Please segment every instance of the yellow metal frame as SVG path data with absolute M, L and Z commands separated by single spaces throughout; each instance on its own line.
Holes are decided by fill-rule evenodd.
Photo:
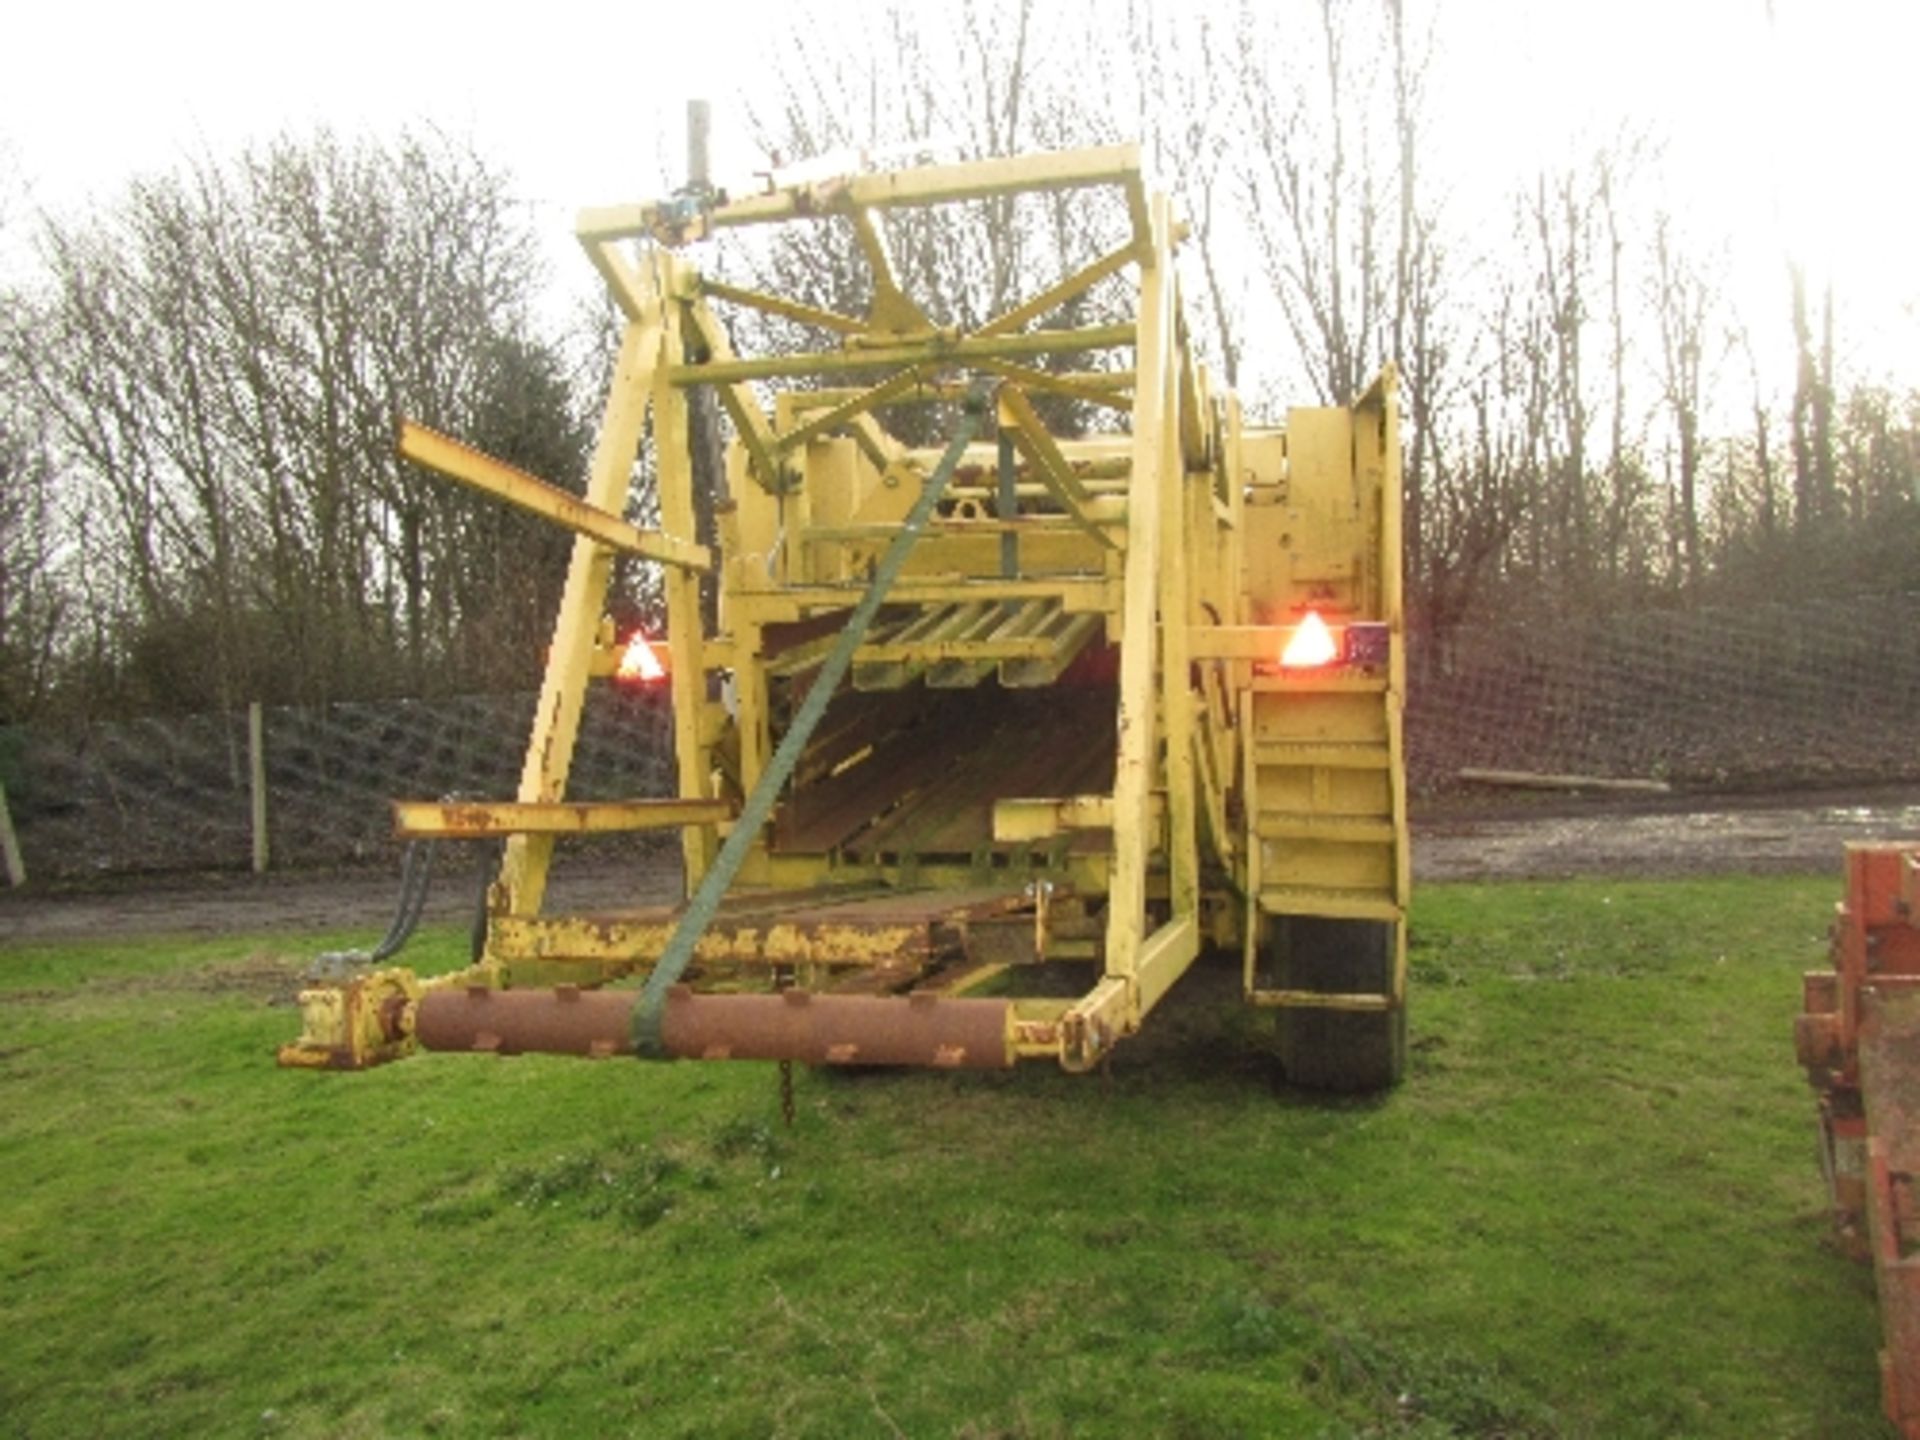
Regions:
M 820 645 L 767 654 L 768 630 L 847 609 L 930 468 L 932 454 L 899 444 L 875 419 L 887 407 L 950 401 L 983 374 L 996 380 L 1001 447 L 973 446 L 948 495 L 960 508 L 929 525 L 887 602 L 915 609 L 908 621 L 877 627 L 853 658 L 855 688 L 978 683 L 997 665 L 1002 684 L 1049 684 L 1095 635 L 1118 647 L 1116 758 L 1112 793 L 998 802 L 993 832 L 1016 843 L 1107 834 L 1110 844 L 1066 853 L 1057 877 L 1105 911 L 1097 946 L 1101 976 L 1080 1000 L 1016 999 L 1010 1025 L 1012 1051 L 1085 1070 L 1136 1029 L 1212 937 L 1240 932 L 1255 1003 L 1378 1007 L 1400 998 L 1404 945 L 1391 997 L 1255 992 L 1252 957 L 1270 905 L 1261 867 L 1279 853 L 1377 844 L 1388 856 L 1389 880 L 1327 912 L 1403 917 L 1407 874 L 1399 713 L 1403 682 L 1398 564 L 1398 458 L 1391 373 L 1351 410 L 1296 412 L 1289 425 L 1314 442 L 1244 428 L 1237 400 L 1214 391 L 1180 315 L 1175 255 L 1181 228 L 1166 197 L 1148 192 L 1133 145 L 850 176 L 725 200 L 695 214 L 678 204 L 585 210 L 576 233 L 625 320 L 585 494 L 579 497 L 416 424 L 401 427 L 403 456 L 575 531 L 574 547 L 516 797 L 506 804 L 398 806 L 402 835 L 507 835 L 485 960 L 450 982 L 467 985 L 562 973 L 588 984 L 647 967 L 667 942 L 663 923 L 605 924 L 541 913 L 556 836 L 659 826 L 680 828 L 689 894 L 714 859 L 724 827 L 767 768 L 775 739 L 769 680 L 803 666 Z M 965 334 L 935 327 L 894 276 L 882 218 L 893 208 L 1092 187 L 1118 191 L 1128 223 L 1123 243 Z M 619 552 L 663 566 L 678 792 L 667 801 L 571 803 L 565 793 L 587 684 L 614 669 L 606 590 Z M 1291 531 L 1329 553 L 1364 532 L 1363 555 L 1344 572 L 1353 617 L 1387 623 L 1394 639 L 1385 672 L 1286 679 L 1262 673 L 1292 624 L 1282 603 L 1248 593 L 1250 533 L 1270 547 L 1274 506 L 1317 469 L 1356 496 L 1352 515 L 1301 516 Z M 868 314 L 851 315 L 702 275 L 677 247 L 725 228 L 775 223 L 850 225 L 874 281 Z M 1382 742 L 1389 795 L 1376 814 L 1312 813 L 1292 838 L 1275 839 L 1260 790 L 1268 774 L 1335 800 L 1354 738 L 1257 740 L 1289 695 L 1356 696 L 1349 719 Z M 687 391 L 711 386 L 735 432 L 716 554 L 697 542 Z M 873 932 L 707 946 L 713 963 L 810 966 L 871 961 Z M 776 356 L 737 356 L 714 304 L 778 316 L 832 336 L 836 348 Z M 763 840 L 742 872 L 752 885 L 796 888 L 855 878 L 889 880 L 886 867 L 769 850 Z M 1066 330 L 1034 328 L 1068 301 L 1130 271 L 1136 299 L 1131 320 Z M 1126 434 L 1064 440 L 1050 432 L 1033 398 L 1058 395 L 1128 413 Z M 650 420 L 661 525 L 644 531 L 623 519 L 630 473 Z M 1022 363 L 1037 356 L 1106 355 L 1128 348 L 1131 367 L 1053 373 Z M 340 1042 L 377 1056 L 370 1021 L 340 1001 Z M 1290 602 L 1326 587 L 1308 564 L 1274 580 Z M 701 612 L 700 575 L 718 572 L 719 627 L 709 634 Z M 991 963 L 935 982 L 948 995 L 1004 972 Z M 917 870 L 916 883 L 964 885 L 973 874 L 932 863 Z M 314 999 L 306 1054 L 323 1053 L 329 1001 Z M 1018 519 L 983 513 L 997 495 L 1021 500 Z M 853 387 L 819 384 L 845 374 L 874 377 Z M 732 713 L 708 697 L 730 684 Z M 1270 751 L 1294 744 L 1277 770 Z

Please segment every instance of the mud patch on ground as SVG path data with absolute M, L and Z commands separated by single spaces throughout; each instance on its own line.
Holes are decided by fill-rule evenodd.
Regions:
M 157 993 L 193 994 L 214 997 L 236 995 L 258 1000 L 269 1005 L 295 1005 L 305 972 L 312 958 L 260 950 L 239 961 L 221 962 L 167 975 L 139 977 L 142 985 L 128 987 L 148 989 Z
M 1839 873 L 1844 846 L 1850 842 L 1920 840 L 1920 790 L 1902 789 L 1827 793 L 1816 796 L 1557 798 L 1519 814 L 1436 812 L 1415 825 L 1415 880 L 1530 878 L 1548 879 L 1587 875 L 1647 876 L 1728 873 Z
M 54 1004 L 81 996 L 242 996 L 270 1006 L 296 1005 L 310 958 L 261 950 L 238 960 L 217 961 L 183 969 L 93 977 L 67 988 L 36 987 L 0 990 L 0 1004 L 17 1005 Z

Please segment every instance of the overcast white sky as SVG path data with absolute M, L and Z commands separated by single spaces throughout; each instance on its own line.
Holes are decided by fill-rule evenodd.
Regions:
M 776 0 L 600 5 L 564 0 L 490 8 L 349 0 L 318 7 L 194 0 L 139 5 L 71 2 L 14 6 L 6 26 L 10 63 L 0 94 L 0 205 L 24 183 L 30 202 L 64 212 L 113 195 L 129 176 L 322 121 L 349 132 L 431 120 L 510 165 L 562 265 L 585 265 L 566 253 L 572 213 L 581 206 L 657 194 L 680 165 L 683 102 L 696 93 L 716 101 L 716 170 L 724 177 L 758 162 L 742 144 L 733 96 L 769 87 L 765 36 L 791 11 Z M 1703 232 L 1742 236 L 1733 285 L 1778 295 L 1786 245 L 1836 276 L 1872 368 L 1920 372 L 1920 276 L 1913 261 L 1920 227 L 1920 184 L 1915 181 L 1920 0 L 1772 0 L 1776 23 L 1767 24 L 1768 0 L 1438 0 L 1442 51 L 1434 90 L 1443 110 L 1435 166 L 1465 207 L 1489 201 L 1476 187 L 1565 155 L 1580 135 L 1604 134 L 1630 116 L 1671 134 L 1665 165 L 1676 203 Z M 859 18 L 860 4 L 815 5 Z

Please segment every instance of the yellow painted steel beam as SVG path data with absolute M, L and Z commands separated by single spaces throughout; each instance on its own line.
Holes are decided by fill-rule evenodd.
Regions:
M 1024 329 L 1027 324 L 1048 314 L 1137 259 L 1137 247 L 1129 242 L 984 325 L 974 334 L 984 336 L 1015 333 Z
M 570 835 L 630 832 L 711 824 L 731 819 L 735 808 L 728 802 L 715 800 L 645 799 L 625 801 L 532 803 L 409 801 L 393 801 L 394 831 L 397 838 L 477 838 L 524 834 Z
M 773 745 L 770 725 L 769 666 L 763 661 L 764 637 L 763 627 L 736 607 L 730 607 L 728 625 L 733 635 L 733 661 L 730 667 L 734 676 L 738 749 L 738 791 L 743 795 L 753 793 L 770 759 Z
M 925 666 L 902 663 L 914 660 L 919 649 L 932 643 L 981 638 L 978 631 L 998 613 L 997 609 L 982 602 L 928 607 L 904 622 L 876 627 L 860 650 L 867 663 L 856 668 L 870 672 L 881 670 L 901 675 L 903 684 L 908 672 L 916 673 Z M 889 653 L 878 653 L 877 647 L 885 647 Z
M 724 384 L 749 380 L 787 378 L 922 365 L 936 366 L 1012 356 L 1074 352 L 1130 346 L 1135 343 L 1135 328 L 1129 324 L 1117 324 L 1062 331 L 1036 331 L 1018 335 L 985 337 L 937 338 L 917 343 L 881 346 L 854 351 L 822 352 L 742 360 L 715 358 L 706 363 L 675 365 L 668 374 L 675 385 Z
M 588 536 L 575 540 L 515 798 L 522 803 L 563 800 L 612 572 L 612 551 Z M 661 358 L 664 330 L 662 308 L 657 304 L 625 329 L 612 372 L 602 425 L 590 465 L 585 503 L 608 514 L 624 503 Z M 553 847 L 552 836 L 516 835 L 506 841 L 498 898 L 507 913 L 536 914 L 542 904 Z M 668 577 L 687 574 L 676 566 L 668 568 Z
M 1253 806 L 1243 804 L 1240 840 L 1244 868 L 1240 877 L 1244 904 L 1242 915 L 1242 966 L 1243 994 L 1250 997 L 1256 989 L 1259 947 L 1266 923 L 1258 898 L 1263 881 L 1263 847 L 1254 831 Z M 1237 685 L 1234 700 L 1236 707 L 1236 729 L 1240 738 L 1240 770 L 1246 794 L 1257 800 L 1258 766 L 1254 720 L 1256 697 L 1243 685 Z M 1236 673 L 1247 667 L 1235 665 Z
M 1208 665 L 1196 669 L 1203 700 L 1196 735 L 1197 792 L 1204 808 L 1208 835 L 1212 841 L 1215 856 L 1231 874 L 1236 867 L 1237 846 L 1227 812 L 1227 793 L 1233 782 L 1228 766 L 1229 746 L 1222 723 L 1224 688 L 1220 665 Z
M 1130 1019 L 1135 1029 L 1193 962 L 1200 952 L 1200 933 L 1196 913 L 1176 917 L 1153 932 L 1142 944 L 1139 955 L 1134 1010 Z
M 1010 1024 L 1016 1056 L 1023 1059 L 1047 1058 L 1059 1060 L 1063 1054 L 1061 1021 L 1073 1002 L 1059 998 L 1023 996 L 1012 998 Z
M 752 389 L 744 383 L 719 383 L 718 395 L 750 460 L 756 478 L 763 488 L 777 492 L 783 488 L 779 457 L 775 454 L 773 428 Z M 704 302 L 696 298 L 683 303 L 683 327 L 710 357 L 709 366 L 735 363 L 731 343 L 723 326 Z M 668 366 L 667 374 L 684 365 Z
M 1127 181 L 1140 176 L 1140 151 L 1136 143 L 911 168 L 855 177 L 846 184 L 851 203 L 878 208 L 925 205 L 1018 192 L 1047 192 Z
M 927 923 L 851 924 L 782 920 L 775 915 L 758 925 L 728 924 L 708 930 L 693 951 L 696 964 L 757 966 L 794 965 L 863 969 L 893 961 L 903 961 L 908 974 L 930 962 Z M 654 912 L 631 917 L 497 917 L 493 923 L 500 957 L 509 963 L 532 960 L 588 965 L 612 962 L 633 969 L 645 968 L 664 953 L 678 924 L 672 913 Z
M 1121 524 L 1124 517 L 1116 514 L 1110 518 L 1095 516 L 1082 517 L 1042 515 L 1003 520 L 984 517 L 975 519 L 952 518 L 929 523 L 924 532 L 927 538 L 966 536 L 989 536 L 1001 534 L 1079 536 L 1102 524 Z M 896 523 L 877 521 L 842 525 L 811 525 L 799 539 L 807 543 L 854 543 L 888 539 L 899 530 Z M 1110 548 L 1118 548 L 1118 542 L 1103 533 L 1095 536 Z M 1047 495 L 1057 495 L 1051 487 L 1038 487 Z M 1110 499 L 1106 503 L 1111 507 L 1118 503 Z
M 839 404 L 777 436 L 773 446 L 776 457 L 782 457 L 817 437 L 832 431 L 916 386 L 920 380 L 919 371 L 912 366 L 899 373 L 848 398 Z M 877 468 L 884 469 L 887 462 L 883 453 Z
M 1180 349 L 1179 388 L 1179 430 L 1181 449 L 1186 468 L 1190 470 L 1203 470 L 1209 468 L 1210 458 L 1207 448 L 1206 412 L 1206 389 L 1204 369 L 1196 360 L 1186 339 L 1184 325 Z
M 872 288 L 867 330 L 875 334 L 904 337 L 933 333 L 936 328 L 921 308 L 905 294 L 898 284 L 891 252 L 885 235 L 866 208 L 855 205 L 848 214 L 858 244 L 869 265 Z
M 999 404 L 1002 422 L 1015 430 L 1015 440 L 1045 482 L 1070 509 L 1084 507 L 1091 498 L 1025 394 L 1015 387 L 1003 386 L 999 392 Z
M 1255 674 L 1248 683 L 1248 688 L 1255 693 L 1287 692 L 1308 694 L 1357 693 L 1387 694 L 1391 683 L 1389 677 L 1371 673 L 1351 674 L 1338 670 L 1289 670 L 1284 672 Z
M 1379 488 L 1380 523 L 1378 528 L 1379 612 L 1391 635 L 1386 702 L 1390 758 L 1391 809 L 1396 828 L 1395 895 L 1402 907 L 1409 903 L 1411 891 L 1410 846 L 1407 825 L 1406 770 L 1404 759 L 1403 711 L 1406 688 L 1402 567 L 1403 495 L 1398 415 L 1398 372 L 1389 362 L 1356 406 L 1356 435 L 1371 443 L 1356 446 L 1357 479 Z M 1398 936 L 1396 993 L 1405 993 L 1406 938 L 1403 926 Z
M 1161 436 L 1163 550 L 1158 574 L 1161 623 L 1159 684 L 1168 813 L 1168 885 L 1173 925 L 1191 921 L 1197 933 L 1200 898 L 1199 813 L 1195 751 L 1196 721 L 1187 627 L 1197 616 L 1198 572 L 1213 559 L 1199 550 L 1204 530 L 1189 521 L 1188 493 L 1208 479 L 1203 469 L 1197 478 L 1184 450 L 1187 430 L 1201 428 L 1200 399 L 1186 385 L 1194 370 L 1171 259 L 1175 236 L 1169 233 L 1165 259 L 1172 289 L 1172 353 L 1163 374 L 1166 421 Z M 1158 995 L 1148 995 L 1142 1006 L 1149 1009 Z M 1172 228 L 1170 201 L 1165 219 Z M 1183 960 L 1173 976 L 1186 968 Z
M 1085 830 L 1110 830 L 1113 826 L 1113 804 L 1111 795 L 1084 795 L 1067 797 L 1007 798 L 994 801 L 992 813 L 993 838 L 996 842 L 1017 843 L 1053 838 L 1064 833 Z
M 581 242 L 588 257 L 602 277 L 618 307 L 629 322 L 637 321 L 657 306 L 658 297 L 650 269 L 637 268 L 612 242 L 583 238 Z
M 1052 684 L 1073 662 L 1101 627 L 1102 617 L 1085 613 L 1065 617 L 1064 623 L 1049 624 L 1048 637 L 1054 648 L 1046 655 L 1031 659 L 1002 661 L 1000 665 L 1000 683 L 1007 688 L 1035 688 Z
M 1263 913 L 1271 915 L 1303 915 L 1398 922 L 1404 919 L 1405 907 L 1380 896 L 1377 890 L 1355 887 L 1277 885 L 1264 882 L 1258 892 L 1258 905 Z
M 1187 630 L 1188 642 L 1194 659 L 1235 660 L 1277 662 L 1282 651 L 1295 634 L 1298 627 L 1266 625 L 1240 626 L 1192 625 Z M 1331 623 L 1328 628 L 1337 638 L 1344 627 L 1338 623 Z
M 1079 372 L 1056 374 L 996 359 L 981 359 L 972 363 L 978 369 L 1011 381 L 1028 391 L 1042 391 L 1117 410 L 1131 410 L 1132 373 Z
M 1129 435 L 1094 436 L 1081 439 L 1055 440 L 1060 449 L 1082 478 L 1127 476 L 1131 475 L 1132 443 Z M 990 442 L 968 446 L 955 479 L 965 479 L 976 473 L 989 474 L 997 480 L 997 444 Z M 927 465 L 937 462 L 939 452 L 917 447 L 906 451 L 908 457 Z
M 903 576 L 889 591 L 890 603 L 948 603 L 978 600 L 1003 600 L 1058 599 L 1062 609 L 1071 612 L 1104 612 L 1113 608 L 1119 599 L 1114 583 L 1105 579 L 1059 579 L 1039 578 L 948 580 Z M 735 589 L 730 598 L 758 610 L 762 623 L 783 618 L 799 618 L 806 613 L 848 607 L 862 592 L 862 582 L 855 581 L 840 585 L 796 585 L 764 590 Z
M 864 320 L 756 290 L 731 285 L 702 276 L 700 283 L 701 294 L 848 336 L 865 334 L 869 327 Z
M 1355 434 L 1363 440 L 1355 449 L 1356 480 L 1379 490 L 1378 610 L 1392 636 L 1385 706 L 1388 729 L 1390 808 L 1395 831 L 1394 896 L 1403 912 L 1411 897 L 1411 850 L 1408 823 L 1403 718 L 1406 683 L 1404 634 L 1402 551 L 1404 502 L 1398 416 L 1398 372 L 1389 362 L 1355 408 Z M 1402 922 L 1394 931 L 1393 995 L 1397 1001 L 1404 999 L 1408 979 L 1407 926 Z
M 671 566 L 703 572 L 712 568 L 712 556 L 705 547 L 654 531 L 641 530 L 616 515 L 494 457 L 416 422 L 401 420 L 395 448 L 400 457 L 479 490 L 607 546 Z
M 1076 471 L 1097 505 L 1100 500 L 1124 499 L 1127 487 L 1124 480 L 1088 478 L 1099 474 L 1099 468 L 1087 466 Z M 953 485 L 948 492 L 953 499 L 995 500 L 1000 493 L 998 486 L 974 483 L 970 485 Z M 1027 479 L 1017 479 L 1015 494 L 1019 500 L 1050 498 L 1054 492 L 1050 486 Z M 1016 477 L 1026 477 L 1033 473 L 1031 468 L 1023 463 L 1016 463 Z M 1124 511 L 1123 507 L 1115 514 L 1113 523 L 1123 523 Z
M 1353 993 L 1329 993 L 1294 990 L 1253 990 L 1247 997 L 1251 1004 L 1264 1008 L 1308 1008 L 1334 1010 L 1346 1012 L 1383 1012 L 1392 1007 L 1393 997 L 1383 994 Z
M 871 413 L 862 413 L 853 417 L 847 424 L 846 433 L 852 438 L 875 469 L 884 474 L 892 467 L 904 448 L 882 429 Z M 914 471 L 907 477 L 915 487 L 925 478 L 922 472 Z
M 1118 542 L 1088 510 L 1092 497 L 1080 482 L 1026 396 L 1015 387 L 1002 387 L 999 397 L 1001 419 L 1010 425 L 1015 445 L 1026 458 L 1073 522 L 1107 549 L 1118 548 Z
M 594 678 L 605 679 L 617 677 L 628 646 L 624 644 L 598 643 L 591 659 L 589 673 Z M 731 669 L 735 664 L 735 647 L 729 641 L 709 638 L 703 646 L 703 660 L 708 669 Z M 665 636 L 649 636 L 649 643 L 664 670 L 670 668 L 672 656 L 662 654 Z M 640 681 L 642 685 L 665 682 Z
M 1077 371 L 1054 373 L 992 359 L 977 359 L 969 363 L 972 368 L 1013 380 L 1029 390 L 1046 390 L 1114 408 L 1125 408 L 1130 404 L 1125 395 L 1134 385 L 1131 371 Z M 946 402 L 962 399 L 971 390 L 970 382 L 923 377 L 918 388 L 891 398 L 885 405 Z M 865 390 L 858 387 L 823 387 L 811 390 L 788 392 L 787 402 L 795 414 L 837 405 Z
M 1044 659 L 1052 653 L 1055 642 L 1045 637 L 1012 637 L 996 639 L 940 639 L 864 645 L 855 651 L 855 664 L 932 663 L 951 660 L 996 662 L 1010 660 Z
M 1280 839 L 1356 845 L 1390 845 L 1396 841 L 1396 830 L 1390 820 L 1375 817 L 1259 808 L 1255 811 L 1255 835 L 1261 839 Z
M 1137 375 L 1131 440 L 1133 457 L 1121 612 L 1114 820 L 1115 840 L 1105 953 L 1107 973 L 1132 985 L 1145 932 L 1148 858 L 1155 847 L 1149 796 L 1156 787 L 1159 575 L 1163 545 L 1161 488 L 1171 482 L 1165 471 L 1167 429 L 1175 420 L 1167 411 L 1168 375 L 1173 363 L 1173 329 L 1169 218 L 1164 197 L 1156 197 L 1151 218 L 1152 263 L 1143 255 L 1138 316 Z
M 1109 972 L 1091 990 L 1060 1014 L 1056 1026 L 1058 1057 L 1062 1067 L 1080 1073 L 1095 1068 L 1129 1030 L 1135 985 L 1133 979 Z
M 1159 263 L 1162 258 L 1155 234 L 1155 222 L 1142 176 L 1137 166 L 1123 179 L 1122 183 L 1136 250 L 1143 269 Z M 1166 253 L 1170 257 L 1172 240 L 1169 235 Z M 1171 209 L 1170 204 L 1167 211 L 1167 224 L 1171 226 Z
M 790 185 L 762 195 L 744 196 L 713 208 L 703 224 L 688 228 L 685 238 L 694 239 L 710 229 L 775 222 L 822 214 L 853 206 L 880 208 L 919 206 L 1026 191 L 1051 191 L 1115 184 L 1126 186 L 1131 210 L 1138 208 L 1136 232 L 1144 220 L 1144 204 L 1136 206 L 1135 191 L 1141 191 L 1139 146 L 1131 144 L 946 164 L 835 178 L 818 184 Z M 662 216 L 658 205 L 625 205 L 581 211 L 575 230 L 583 239 L 635 238 L 654 234 Z
M 663 578 L 668 608 L 668 646 L 671 673 L 678 678 L 671 689 L 678 796 L 697 799 L 711 795 L 713 766 L 709 745 L 704 743 L 701 713 L 705 698 L 704 616 L 699 578 L 685 571 L 669 570 Z M 684 356 L 693 307 L 681 305 L 667 315 L 659 369 L 654 374 L 653 425 L 660 513 L 664 531 L 686 543 L 697 534 L 689 397 L 666 381 L 667 372 Z M 720 840 L 715 825 L 709 824 L 682 830 L 683 874 L 689 895 L 713 860 Z M 667 260 L 675 294 L 685 293 L 697 284 L 697 273 L 682 260 Z

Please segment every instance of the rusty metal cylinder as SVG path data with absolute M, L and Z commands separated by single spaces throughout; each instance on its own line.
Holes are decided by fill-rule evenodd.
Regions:
M 1006 1000 L 914 996 L 899 997 L 815 994 L 797 989 L 774 994 L 700 995 L 678 986 L 666 996 L 661 1032 L 663 1047 L 674 1057 L 715 1059 L 789 1059 L 829 1065 L 929 1066 L 943 1068 L 1004 1068 L 1013 1062 Z
M 677 986 L 666 997 L 660 1032 L 665 1053 L 676 1058 L 790 1060 L 832 1065 L 924 1066 L 942 1068 L 1003 1068 L 1013 1064 L 1008 1001 L 928 996 L 885 997 L 821 995 L 795 990 L 772 994 L 699 994 Z M 416 1038 L 424 1049 L 519 1053 L 556 1053 L 598 1057 L 633 1052 L 632 1017 L 637 991 L 585 991 L 572 987 L 500 991 L 478 988 L 429 992 L 417 1005 Z
M 478 986 L 465 989 L 429 991 L 418 1003 L 415 1021 L 415 1039 L 426 1050 L 484 1051 L 498 1054 L 539 1053 L 572 1054 L 596 1058 L 631 1052 L 631 1014 L 638 995 L 631 991 L 584 990 L 569 985 L 551 989 L 496 990 Z

